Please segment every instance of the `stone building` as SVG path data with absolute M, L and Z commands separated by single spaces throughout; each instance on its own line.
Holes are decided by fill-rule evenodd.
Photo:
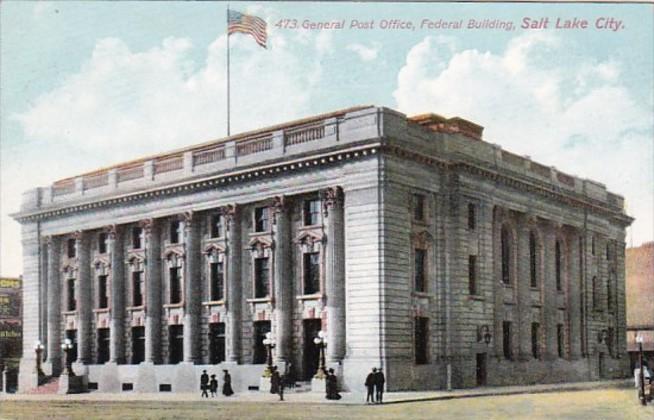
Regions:
M 310 379 L 316 370 L 318 351 L 313 339 L 319 330 L 327 332 L 326 364 L 336 368 L 344 389 L 361 389 L 369 368 L 383 366 L 389 390 L 419 389 L 584 380 L 624 376 L 628 366 L 625 337 L 624 229 L 633 221 L 623 211 L 623 198 L 607 191 L 602 184 L 572 176 L 481 140 L 483 127 L 460 118 L 446 118 L 433 114 L 410 117 L 384 107 L 353 108 L 284 124 L 103 169 L 25 192 L 21 209 L 14 217 L 23 225 L 25 327 L 20 390 L 34 387 L 34 340 L 46 343 L 45 373 L 57 375 L 62 369 L 61 341 L 72 339 L 77 359 L 75 372 L 87 375 L 90 386 L 109 391 L 196 391 L 200 370 L 230 369 L 237 391 L 258 385 L 267 355 L 262 340 L 268 330 L 274 334 L 273 357 L 282 370 L 290 362 L 300 381 Z
M 627 310 L 626 314 L 627 324 L 627 347 L 630 357 L 632 370 L 639 361 L 639 347 L 635 336 L 640 333 L 643 338 L 643 347 L 644 357 L 650 367 L 654 367 L 654 242 L 647 242 L 638 247 L 634 247 L 626 249 L 626 296 Z

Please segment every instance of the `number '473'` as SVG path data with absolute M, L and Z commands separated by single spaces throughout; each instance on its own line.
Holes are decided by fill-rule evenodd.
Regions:
M 282 29 L 293 29 L 297 28 L 297 20 L 295 19 L 280 19 L 275 25 L 275 27 Z

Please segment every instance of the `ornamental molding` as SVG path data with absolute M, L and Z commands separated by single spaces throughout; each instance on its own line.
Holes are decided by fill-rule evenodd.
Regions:
M 423 230 L 418 232 L 413 232 L 411 235 L 411 240 L 413 245 L 421 249 L 426 249 L 431 247 L 434 241 L 433 236 L 427 230 Z
M 207 245 L 206 245 L 203 251 L 204 254 L 208 256 L 216 256 L 219 254 L 225 254 L 227 251 L 227 247 L 220 243 L 211 243 Z
M 323 205 L 323 212 L 324 216 L 328 216 L 329 210 L 342 205 L 343 196 L 343 192 L 340 186 L 330 187 L 321 191 L 321 197 Z
M 301 247 L 305 252 L 316 251 L 317 246 L 322 246 L 326 241 L 326 237 L 321 230 L 317 229 L 312 229 L 308 230 L 304 230 L 299 233 L 293 241 L 293 242 Z
M 111 263 L 107 257 L 95 257 L 92 263 L 92 265 L 96 270 L 97 271 L 103 269 L 107 269 L 111 267 Z
M 252 253 L 256 252 L 260 254 L 264 252 L 265 249 L 274 249 L 274 242 L 271 237 L 263 236 L 254 236 L 248 243 L 248 248 Z
M 158 200 L 166 196 L 181 193 L 191 193 L 197 190 L 213 190 L 222 186 L 229 186 L 233 184 L 300 171 L 306 168 L 339 164 L 345 161 L 370 157 L 376 155 L 379 150 L 380 142 L 367 145 L 353 147 L 336 152 L 320 154 L 316 156 L 297 159 L 271 164 L 248 170 L 238 170 L 193 181 L 181 182 L 171 186 L 154 186 L 143 192 L 128 193 L 108 198 L 100 198 L 92 202 L 74 203 L 53 203 L 52 208 L 47 208 L 24 213 L 16 213 L 12 215 L 18 222 L 23 223 L 50 218 L 54 218 L 99 208 L 120 206 L 124 204 L 152 200 Z

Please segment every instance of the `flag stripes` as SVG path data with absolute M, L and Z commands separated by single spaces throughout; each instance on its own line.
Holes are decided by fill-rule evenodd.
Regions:
M 251 35 L 260 46 L 267 49 L 267 25 L 265 21 L 259 17 L 247 15 L 233 10 L 228 10 L 228 36 L 237 32 Z

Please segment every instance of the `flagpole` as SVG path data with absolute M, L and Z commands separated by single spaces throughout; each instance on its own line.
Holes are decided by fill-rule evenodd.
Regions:
M 227 87 L 227 136 L 230 137 L 230 59 L 229 28 L 229 1 L 227 4 L 226 22 L 227 26 Z

